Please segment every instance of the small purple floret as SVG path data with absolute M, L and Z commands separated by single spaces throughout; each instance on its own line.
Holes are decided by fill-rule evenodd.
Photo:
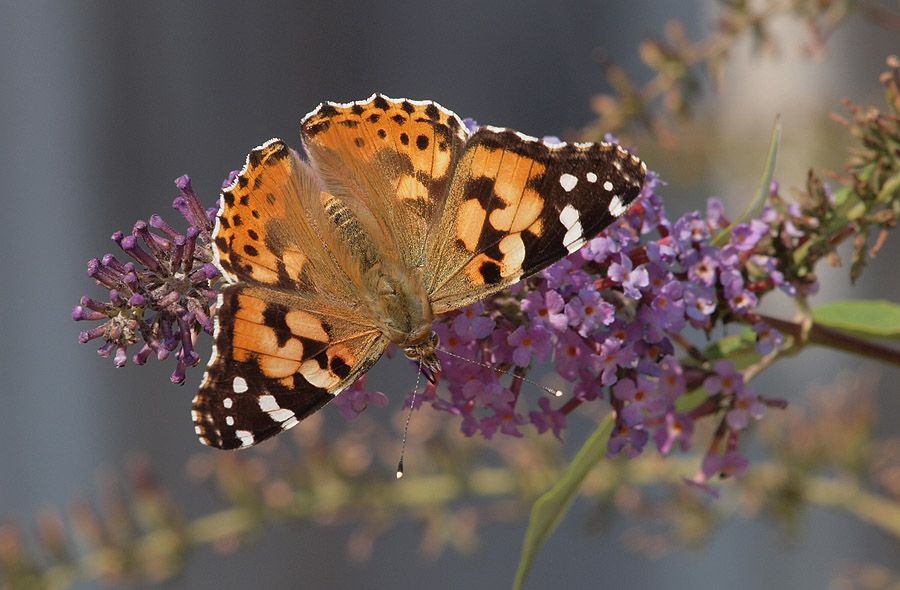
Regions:
M 211 239 L 212 225 L 207 215 L 206 211 L 191 185 L 189 175 L 184 175 L 175 180 L 176 185 L 182 193 L 185 205 L 186 215 L 185 215 L 192 226 L 197 228 L 205 243 L 210 243 Z

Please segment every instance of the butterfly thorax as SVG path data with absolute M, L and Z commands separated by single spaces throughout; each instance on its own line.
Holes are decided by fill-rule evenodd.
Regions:
M 404 269 L 402 264 L 387 261 L 369 270 L 365 280 L 373 288 L 369 291 L 368 302 L 383 334 L 394 344 L 403 348 L 417 346 L 428 338 L 434 317 L 429 300 L 421 281 L 422 276 L 421 269 Z
M 386 262 L 369 270 L 366 280 L 376 287 L 370 291 L 374 296 L 370 298 L 369 303 L 373 310 L 373 317 L 378 318 L 380 330 L 389 341 L 402 349 L 408 358 L 421 361 L 423 366 L 431 373 L 440 371 L 441 367 L 435 353 L 439 338 L 431 326 L 434 316 L 428 296 L 422 284 L 422 268 L 409 269 L 401 263 L 393 261 Z

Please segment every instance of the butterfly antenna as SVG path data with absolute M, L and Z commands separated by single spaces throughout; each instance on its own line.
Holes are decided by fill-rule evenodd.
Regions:
M 443 353 L 447 355 L 494 371 L 514 378 L 530 384 L 557 398 L 563 396 L 563 391 L 547 387 L 512 371 L 502 369 L 465 357 L 456 354 L 445 349 L 438 349 Z
M 418 387 L 422 373 L 422 361 L 419 359 L 417 376 L 411 401 L 405 424 L 404 431 L 402 439 L 400 457 L 397 468 L 396 476 L 398 480 L 403 477 L 404 471 L 403 461 L 407 439 L 408 431 L 415 402 L 416 397 L 418 393 Z

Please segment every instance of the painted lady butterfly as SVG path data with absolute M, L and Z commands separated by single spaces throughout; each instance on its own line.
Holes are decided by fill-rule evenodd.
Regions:
M 647 169 L 641 161 L 617 145 L 605 143 L 547 143 L 506 128 L 482 127 L 471 133 L 455 114 L 430 101 L 395 100 L 376 94 L 365 101 L 346 104 L 323 103 L 300 122 L 307 163 L 278 138 L 251 151 L 244 168 L 223 193 L 214 236 L 217 263 L 229 284 L 220 289 L 212 358 L 192 407 L 195 429 L 202 443 L 224 449 L 247 447 L 274 436 L 316 411 L 370 369 L 392 342 L 432 373 L 440 370 L 432 324 L 435 315 L 472 304 L 544 268 L 576 250 L 622 215 L 639 195 Z

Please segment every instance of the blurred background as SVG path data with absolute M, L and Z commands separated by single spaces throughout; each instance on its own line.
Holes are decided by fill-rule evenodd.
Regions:
M 536 135 L 567 136 L 595 121 L 592 99 L 611 90 L 598 59 L 613 59 L 639 84 L 650 75 L 637 53 L 645 36 L 661 36 L 669 19 L 679 18 L 693 39 L 712 34 L 718 17 L 717 2 L 642 0 L 627 3 L 582 1 L 302 2 L 5 2 L 0 30 L 0 169 L 5 187 L 0 197 L 0 516 L 32 529 L 35 510 L 95 496 L 98 473 L 122 471 L 128 456 L 139 449 L 186 513 L 197 517 L 222 507 L 207 486 L 189 482 L 184 473 L 191 458 L 206 453 L 194 435 L 188 410 L 203 369 L 191 370 L 183 388 L 169 384 L 172 362 L 114 370 L 111 360 L 97 358 L 95 343 L 80 346 L 70 314 L 82 295 L 103 296 L 86 274 L 87 259 L 118 250 L 108 236 L 158 212 L 180 231 L 185 226 L 170 204 L 178 194 L 172 180 L 188 172 L 200 197 L 211 207 L 228 172 L 241 167 L 249 149 L 276 135 L 298 148 L 298 121 L 322 100 L 351 101 L 379 91 L 391 96 L 435 100 L 463 117 Z M 845 95 L 857 103 L 883 105 L 878 77 L 889 53 L 900 51 L 900 34 L 855 15 L 828 39 L 824 53 L 803 55 L 808 30 L 787 19 L 779 24 L 777 50 L 740 42 L 721 72 L 721 88 L 701 87 L 694 121 L 677 128 L 674 144 L 664 145 L 637 129 L 625 136 L 669 184 L 662 193 L 671 218 L 704 205 L 706 196 L 721 196 L 732 215 L 740 211 L 759 181 L 774 116 L 781 113 L 785 134 L 776 176 L 785 185 L 802 185 L 808 168 L 838 167 L 843 160 L 847 135 L 827 117 Z M 824 588 L 848 564 L 872 562 L 900 567 L 897 541 L 843 514 L 819 508 L 804 514 L 795 539 L 764 519 L 728 521 L 707 545 L 671 549 L 657 559 L 625 549 L 628 520 L 610 515 L 603 534 L 584 530 L 591 510 L 577 502 L 538 558 L 529 587 L 596 587 L 741 588 Z M 434 589 L 504 587 L 511 583 L 526 527 L 523 520 L 480 528 L 480 544 L 470 556 L 448 550 L 433 558 L 420 555 L 421 528 L 405 522 L 379 538 L 366 562 L 346 559 L 351 527 L 288 523 L 266 529 L 250 544 L 229 555 L 205 547 L 191 556 L 186 571 L 162 588 L 296 587 L 428 587 Z M 812 350 L 764 374 L 755 385 L 756 391 L 798 402 L 809 387 L 829 385 L 854 371 L 879 381 L 880 432 L 896 434 L 900 408 L 896 386 L 900 372 L 834 352 Z M 895 263 L 900 241 L 895 233 L 856 287 L 850 288 L 847 268 L 822 269 L 819 302 L 846 297 L 897 299 L 900 282 Z M 381 364 L 376 385 L 398 405 L 415 378 L 405 365 Z M 567 433 L 563 453 L 569 458 L 584 439 L 578 430 Z M 790 317 L 792 309 L 775 303 L 770 312 Z M 206 359 L 210 343 L 207 337 L 197 347 Z M 335 428 L 354 428 L 337 419 Z

